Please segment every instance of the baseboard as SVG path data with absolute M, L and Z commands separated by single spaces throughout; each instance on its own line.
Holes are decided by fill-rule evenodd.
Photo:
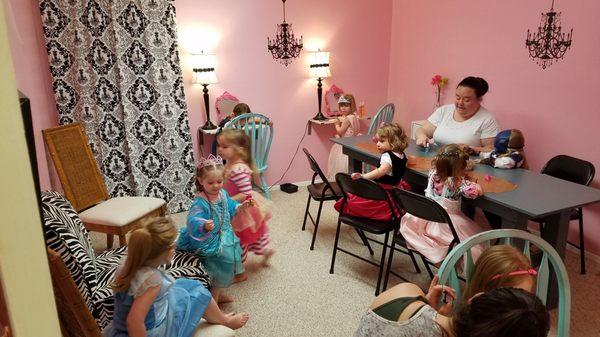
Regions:
M 307 181 L 294 182 L 292 183 L 300 187 L 304 187 L 309 185 L 311 184 L 311 180 L 307 180 Z M 271 188 L 272 191 L 279 190 L 280 190 L 280 186 L 279 184 L 277 185 L 273 185 Z M 316 179 L 315 182 L 318 183 L 323 182 L 319 179 Z

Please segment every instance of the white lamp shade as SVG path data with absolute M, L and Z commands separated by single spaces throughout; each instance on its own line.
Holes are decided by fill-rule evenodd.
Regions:
M 210 84 L 217 83 L 218 81 L 215 70 L 216 59 L 214 54 L 192 54 L 192 64 L 194 73 L 194 77 L 193 82 L 197 84 Z
M 325 78 L 331 76 L 329 64 L 329 52 L 318 51 L 311 53 L 310 62 L 310 70 L 309 74 L 311 78 Z

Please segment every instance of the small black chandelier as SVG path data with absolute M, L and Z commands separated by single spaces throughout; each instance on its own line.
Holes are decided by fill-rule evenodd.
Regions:
M 285 4 L 286 0 L 282 0 L 283 4 L 283 23 L 277 25 L 277 32 L 275 38 L 272 40 L 267 36 L 268 44 L 268 49 L 271 53 L 273 57 L 286 66 L 287 66 L 292 62 L 294 58 L 298 57 L 303 47 L 302 35 L 298 41 L 292 31 L 291 24 L 286 23 L 285 16 Z
M 537 61 L 535 62 L 544 69 L 552 64 L 555 60 L 562 59 L 565 53 L 570 47 L 572 43 L 572 27 L 568 34 L 562 32 L 560 16 L 562 14 L 554 11 L 554 0 L 552 0 L 551 10 L 546 13 L 542 13 L 541 21 L 537 31 L 532 34 L 528 29 L 527 33 L 526 46 L 528 49 L 530 57 Z

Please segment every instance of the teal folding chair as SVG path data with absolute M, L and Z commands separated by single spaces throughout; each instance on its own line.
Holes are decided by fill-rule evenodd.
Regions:
M 394 103 L 387 103 L 380 108 L 371 121 L 368 130 L 367 134 L 374 137 L 382 122 L 383 123 L 391 123 L 393 120 L 395 109 Z M 371 169 L 370 165 L 365 165 L 365 172 L 369 172 Z
M 267 161 L 274 133 L 272 124 L 269 118 L 263 115 L 255 113 L 248 113 L 236 117 L 226 124 L 223 128 L 234 128 L 243 130 L 250 138 L 251 155 L 258 170 L 261 181 L 261 187 L 264 192 L 267 199 L 270 199 L 270 193 L 263 174 L 267 167 Z
M 558 320 L 557 337 L 569 337 L 571 294 L 567 271 L 562 260 L 554 248 L 542 238 L 522 230 L 508 229 L 499 229 L 479 233 L 461 242 L 447 255 L 438 271 L 439 284 L 447 285 L 456 290 L 457 298 L 461 298 L 461 290 L 460 277 L 469 281 L 474 268 L 474 264 L 471 252 L 471 248 L 482 243 L 487 247 L 499 240 L 499 244 L 513 245 L 523 250 L 524 255 L 531 259 L 530 252 L 530 243 L 537 247 L 542 255 L 538 270 L 536 294 L 545 305 L 547 300 L 550 271 L 549 265 L 552 265 L 558 284 L 559 297 L 558 304 Z M 464 274 L 459 276 L 456 266 L 462 263 L 461 257 L 465 262 Z

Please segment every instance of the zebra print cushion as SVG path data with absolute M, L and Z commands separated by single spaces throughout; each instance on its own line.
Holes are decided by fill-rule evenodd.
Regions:
M 59 193 L 51 191 L 44 191 L 41 196 L 43 212 L 43 225 L 45 236 L 47 246 L 55 251 L 60 255 L 74 280 L 86 303 L 90 309 L 93 305 L 93 294 L 94 290 L 97 286 L 96 270 L 94 262 L 95 258 L 90 239 L 87 231 L 69 202 Z
M 110 286 L 117 267 L 122 259 L 126 256 L 127 246 L 105 251 L 95 256 L 88 233 L 79 217 L 70 204 L 62 195 L 56 192 L 48 191 L 42 193 L 44 225 L 47 246 L 57 252 L 62 258 L 71 274 L 92 314 L 101 329 L 107 326 L 112 319 L 114 308 L 114 301 L 113 292 Z M 175 251 L 174 258 L 170 264 L 162 266 L 173 278 L 189 278 L 201 281 L 206 288 L 210 289 L 209 278 L 200 261 L 195 255 L 180 251 Z

